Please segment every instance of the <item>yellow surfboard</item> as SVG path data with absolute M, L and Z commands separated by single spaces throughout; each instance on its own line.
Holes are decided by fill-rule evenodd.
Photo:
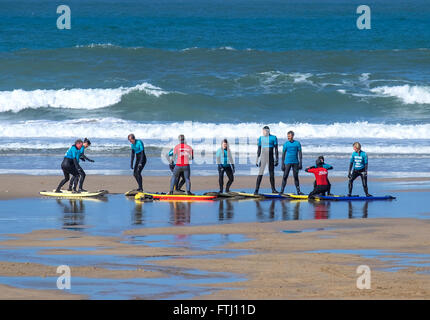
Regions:
M 64 190 L 63 190 L 59 193 L 55 192 L 55 190 L 51 191 L 42 191 L 41 190 L 40 195 L 45 196 L 59 198 L 78 198 L 95 197 L 99 197 L 104 195 L 108 193 L 108 191 L 106 190 L 102 190 L 94 192 L 84 192 L 78 193 L 70 191 Z

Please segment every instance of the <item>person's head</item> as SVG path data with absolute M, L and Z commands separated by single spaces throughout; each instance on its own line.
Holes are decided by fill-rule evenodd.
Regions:
M 88 148 L 91 144 L 90 140 L 86 138 L 85 138 L 83 142 L 83 146 L 86 148 Z
M 81 139 L 77 139 L 75 142 L 75 144 L 74 144 L 77 149 L 81 149 L 82 145 L 83 145 L 83 141 Z
M 361 144 L 358 142 L 354 142 L 353 144 L 353 148 L 355 152 L 360 152 L 361 150 Z
M 185 136 L 182 134 L 181 133 L 178 137 L 178 141 L 182 144 L 186 143 L 185 142 Z
M 316 166 L 319 167 L 323 166 L 324 162 L 324 158 L 323 156 L 319 156 L 316 161 Z
M 268 126 L 264 126 L 262 130 L 264 136 L 269 136 L 270 134 L 270 128 Z
M 293 141 L 294 139 L 294 132 L 292 131 L 290 131 L 287 133 L 287 137 L 289 141 Z
M 228 140 L 227 139 L 223 139 L 221 145 L 223 149 L 228 149 L 229 144 L 228 146 Z
M 135 144 L 136 139 L 134 134 L 132 133 L 131 132 L 128 136 L 128 140 L 131 144 Z

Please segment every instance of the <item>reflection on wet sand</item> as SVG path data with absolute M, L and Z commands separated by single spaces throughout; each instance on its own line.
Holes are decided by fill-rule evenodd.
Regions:
M 62 199 L 57 199 L 57 204 L 63 208 L 63 227 L 66 229 L 76 226 L 81 226 L 85 224 L 85 207 L 83 199 L 68 199 L 70 200 Z M 78 230 L 82 228 L 72 228 L 75 230 Z
M 191 211 L 191 202 L 185 202 L 173 201 L 171 202 L 170 203 L 170 223 L 172 223 L 175 225 L 181 225 L 188 224 L 190 223 Z
M 234 209 L 232 201 L 234 200 L 224 199 L 226 200 L 220 200 L 219 203 L 219 221 L 227 220 L 231 220 L 233 218 L 234 214 Z
M 331 203 L 327 201 L 308 201 L 313 205 L 314 209 L 314 218 L 317 219 L 328 219 L 329 217 L 329 211 Z
M 135 225 L 143 225 L 144 223 L 144 213 L 143 202 L 137 201 L 135 201 L 135 206 L 132 211 L 132 224 Z
M 356 209 L 354 209 L 352 202 L 353 201 L 349 201 L 348 204 L 348 218 L 352 219 L 353 217 L 354 219 L 354 211 L 359 211 Z M 369 202 L 367 201 L 363 202 L 362 213 L 361 217 L 363 218 L 367 218 L 368 216 L 368 208 Z

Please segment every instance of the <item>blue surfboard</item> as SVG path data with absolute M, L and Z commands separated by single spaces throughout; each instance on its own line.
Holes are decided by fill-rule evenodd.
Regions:
M 363 196 L 349 196 L 351 197 L 345 196 L 318 196 L 318 198 L 324 200 L 343 201 L 357 201 L 359 200 L 364 201 L 383 200 L 391 200 L 396 199 L 396 198 L 390 195 L 385 195 L 387 196 L 373 196 L 369 197 Z

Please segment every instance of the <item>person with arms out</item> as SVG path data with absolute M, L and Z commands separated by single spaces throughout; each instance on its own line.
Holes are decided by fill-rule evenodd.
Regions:
M 325 161 L 324 156 L 319 156 L 318 159 L 322 161 L 322 164 L 324 168 L 328 170 L 332 170 L 334 168 L 330 165 L 325 163 Z M 328 184 L 328 188 L 327 195 L 332 196 L 331 191 L 331 184 L 329 180 L 327 179 Z M 316 185 L 316 181 L 314 181 L 314 189 Z
M 306 168 L 305 172 L 313 173 L 315 176 L 315 183 L 313 191 L 309 194 L 309 199 L 314 199 L 316 195 L 324 195 L 331 190 L 330 189 L 328 178 L 328 170 L 333 168 L 330 165 L 329 169 L 325 168 L 329 166 L 324 167 L 324 161 L 323 161 L 320 156 L 316 161 L 316 166 Z
M 172 195 L 175 186 L 178 182 L 181 172 L 183 172 L 185 178 L 186 184 L 186 195 L 193 195 L 191 192 L 190 169 L 190 163 L 194 158 L 193 150 L 190 146 L 186 144 L 185 138 L 183 134 L 178 136 L 179 144 L 174 147 L 173 152 L 173 158 L 176 162 L 175 167 L 173 171 L 173 175 L 171 179 L 169 195 Z
M 84 161 L 88 161 L 93 163 L 94 161 L 86 156 L 84 152 L 91 144 L 90 140 L 86 138 L 85 138 L 83 142 L 83 144 L 80 150 L 79 151 L 80 155 L 79 156 L 78 162 L 79 164 L 80 160 Z M 86 175 L 85 170 L 84 172 L 83 168 L 79 175 L 79 191 L 81 192 L 85 192 L 88 190 L 83 189 L 83 185 Z M 75 191 L 78 183 L 78 179 L 72 179 L 70 182 L 69 186 L 68 191 L 72 191 L 72 186 Z
M 294 132 L 290 130 L 287 134 L 288 140 L 284 143 L 283 147 L 282 162 L 282 169 L 283 173 L 282 186 L 280 192 L 282 194 L 286 186 L 290 170 L 292 169 L 297 193 L 299 195 L 304 195 L 300 190 L 298 171 L 302 169 L 302 148 L 300 142 L 294 139 Z
M 368 158 L 366 153 L 361 150 L 361 144 L 358 142 L 354 142 L 353 147 L 354 151 L 350 159 L 350 163 L 348 173 L 349 184 L 348 185 L 348 196 L 350 197 L 352 193 L 354 180 L 360 175 L 362 181 L 363 189 L 367 197 L 371 197 L 372 196 L 368 191 L 367 179 L 368 165 Z
M 269 171 L 271 188 L 272 188 L 272 193 L 279 193 L 276 191 L 275 184 L 274 167 L 278 165 L 279 158 L 278 149 L 278 141 L 276 136 L 270 134 L 270 127 L 266 126 L 262 128 L 263 135 L 258 138 L 258 142 L 257 159 L 256 166 L 260 168 L 258 174 L 256 183 L 256 187 L 254 193 L 256 195 L 258 194 L 264 171 L 267 165 Z
M 133 174 L 138 184 L 138 189 L 135 191 L 142 192 L 143 190 L 143 182 L 141 173 L 147 161 L 144 149 L 144 145 L 142 141 L 135 138 L 135 135 L 131 133 L 128 135 L 128 139 L 131 144 L 131 168 L 134 172 Z M 134 158 L 137 160 L 134 162 Z
M 175 186 L 175 190 L 183 192 L 182 187 L 185 183 L 185 179 L 184 172 L 181 172 L 177 183 Z M 175 163 L 173 157 L 173 149 L 171 149 L 167 155 L 167 159 L 169 163 L 169 167 L 172 173 L 173 173 L 175 167 Z
M 61 165 L 62 171 L 63 169 L 64 178 L 59 184 L 55 192 L 57 193 L 61 193 L 61 188 L 66 182 L 70 180 L 70 175 L 72 175 L 72 181 L 76 181 L 71 184 L 74 184 L 76 189 L 77 181 L 81 172 L 83 172 L 82 168 L 80 167 L 78 159 L 80 158 L 80 150 L 83 145 L 83 141 L 79 138 L 68 150 L 65 155 Z
M 227 194 L 230 190 L 230 187 L 234 180 L 234 175 L 235 169 L 233 160 L 227 139 L 223 139 L 221 144 L 221 148 L 218 149 L 216 153 L 216 162 L 218 166 L 219 180 L 219 193 L 223 193 L 224 179 L 224 173 L 227 175 L 228 179 L 225 190 Z

